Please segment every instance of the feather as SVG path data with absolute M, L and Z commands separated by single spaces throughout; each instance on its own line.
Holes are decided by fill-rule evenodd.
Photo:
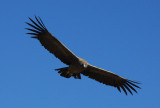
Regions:
M 48 31 L 45 26 L 40 17 L 39 16 L 39 20 L 35 15 L 35 18 L 37 22 L 34 21 L 30 18 L 29 17 L 30 21 L 34 24 L 31 24 L 27 22 L 25 23 L 27 24 L 37 30 L 29 29 L 31 28 L 26 28 L 27 30 L 32 31 L 34 32 L 32 33 L 26 33 L 28 34 L 35 35 L 38 37 L 31 37 L 34 38 L 38 38 L 38 39 L 42 45 L 43 46 L 51 53 L 53 54 L 64 63 L 68 65 L 70 65 L 72 62 L 79 61 L 79 58 L 74 54 L 65 46 L 57 39 L 50 33 Z

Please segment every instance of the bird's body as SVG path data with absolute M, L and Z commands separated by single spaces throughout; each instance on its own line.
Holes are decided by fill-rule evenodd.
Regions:
M 34 28 L 35 29 L 25 28 L 28 30 L 32 31 L 32 33 L 26 33 L 28 34 L 35 35 L 31 38 L 35 38 L 39 40 L 42 45 L 43 46 L 51 53 L 53 54 L 64 63 L 69 66 L 63 68 L 55 69 L 60 75 L 64 77 L 69 78 L 73 76 L 76 79 L 81 79 L 81 74 L 82 74 L 97 81 L 101 83 L 115 87 L 121 92 L 121 88 L 127 95 L 127 91 L 129 91 L 132 95 L 132 90 L 136 92 L 137 92 L 135 88 L 133 87 L 140 88 L 140 87 L 135 84 L 139 84 L 139 83 L 122 77 L 115 74 L 109 71 L 96 67 L 91 65 L 83 59 L 78 57 L 73 53 L 64 45 L 54 36 L 50 33 L 48 31 L 40 18 L 35 17 L 37 23 L 30 18 L 29 18 L 33 24 L 27 23 L 30 26 Z
M 79 57 L 79 61 L 76 63 L 69 65 L 68 69 L 69 71 L 70 72 L 74 74 L 78 74 L 84 71 L 86 67 L 82 66 L 85 64 L 87 66 L 88 63 L 84 60 L 80 58 Z

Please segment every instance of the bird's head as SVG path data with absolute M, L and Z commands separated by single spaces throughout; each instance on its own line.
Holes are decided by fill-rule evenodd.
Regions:
M 84 59 L 79 59 L 79 62 L 80 64 L 83 68 L 87 68 L 88 64 Z
M 88 64 L 84 63 L 83 63 L 80 65 L 84 68 L 87 68 Z

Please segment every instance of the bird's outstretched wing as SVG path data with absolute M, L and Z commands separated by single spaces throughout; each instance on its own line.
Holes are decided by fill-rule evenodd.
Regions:
M 57 39 L 50 33 L 48 31 L 41 19 L 39 16 L 38 19 L 35 15 L 36 22 L 34 21 L 30 18 L 29 18 L 32 23 L 32 24 L 27 22 L 25 23 L 32 27 L 33 28 L 25 28 L 28 30 L 33 32 L 29 33 L 26 34 L 28 34 L 35 35 L 31 38 L 35 38 L 39 40 L 42 45 L 43 46 L 51 53 L 53 54 L 64 63 L 68 65 L 69 65 L 73 62 L 78 60 L 78 57 L 75 55 L 66 47 Z
M 88 76 L 88 77 L 93 79 L 101 83 L 112 86 L 116 87 L 121 93 L 121 88 L 125 93 L 127 96 L 127 91 L 128 91 L 133 95 L 132 91 L 130 90 L 132 90 L 137 93 L 136 88 L 135 90 L 135 86 L 137 88 L 141 88 L 135 84 L 139 84 L 138 82 L 132 81 L 124 78 L 113 73 L 109 71 L 104 70 L 94 66 L 90 65 L 89 64 L 86 70 L 87 71 L 82 72 L 83 75 Z

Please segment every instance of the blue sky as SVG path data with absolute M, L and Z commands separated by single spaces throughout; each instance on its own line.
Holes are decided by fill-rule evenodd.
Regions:
M 0 108 L 107 108 L 149 108 L 153 107 L 156 108 L 160 107 L 159 99 L 160 95 L 160 88 L 159 84 L 160 80 L 160 18 L 160 0 L 79 0 L 36 0 L 29 0 L 25 1 L 19 0 L 6 0 L 1 2 L 0 7 L 1 32 L 0 47 L 1 51 L 0 56 L 0 65 L 1 69 L 0 76 Z M 28 17 L 34 18 L 35 15 L 40 16 L 50 32 L 53 34 L 71 50 L 78 56 L 83 58 L 91 64 L 113 72 L 126 78 L 141 82 L 142 89 L 138 90 L 138 94 L 130 95 L 127 96 L 123 93 L 119 93 L 116 88 L 104 85 L 97 82 L 84 76 L 83 75 L 81 80 L 76 80 L 72 78 L 66 79 L 60 76 L 54 69 L 64 67 L 66 66 L 57 59 L 40 45 L 38 41 L 25 34 L 28 31 L 23 28 L 29 27 L 24 22 L 29 21 Z

